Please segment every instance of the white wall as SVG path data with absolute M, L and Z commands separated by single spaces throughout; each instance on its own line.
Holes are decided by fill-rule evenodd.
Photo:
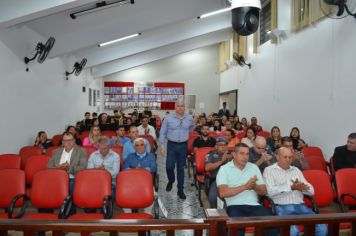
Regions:
M 300 128 L 302 137 L 309 145 L 320 146 L 327 160 L 332 155 L 334 147 L 345 144 L 348 134 L 356 131 L 355 119 L 356 113 L 355 105 L 356 97 L 355 59 L 354 58 L 356 47 L 355 41 L 356 35 L 355 19 L 350 16 L 341 20 L 326 19 L 296 34 L 290 34 L 287 28 L 280 28 L 287 31 L 288 37 L 277 45 L 273 45 L 268 42 L 258 48 L 258 54 L 250 53 L 248 59 L 252 64 L 251 71 L 246 67 L 235 67 L 221 75 L 220 93 L 235 88 L 239 90 L 238 105 L 240 117 L 245 116 L 249 118 L 253 115 L 257 116 L 264 129 L 269 130 L 274 125 L 278 125 L 281 129 L 283 135 L 288 135 L 291 128 L 295 126 Z M 286 12 L 290 6 L 283 3 L 277 12 Z M 283 27 L 289 25 L 291 19 L 284 19 Z M 279 15 L 279 21 L 283 20 Z M 253 38 L 249 38 L 250 43 Z
M 100 81 L 93 80 L 88 72 L 84 70 L 80 77 L 70 76 L 68 82 L 65 78 L 65 71 L 71 67 L 66 64 L 73 64 L 70 58 L 60 59 L 47 59 L 43 64 L 39 64 L 36 60 L 29 63 L 30 71 L 26 73 L 23 58 L 25 56 L 31 56 L 27 49 L 32 42 L 32 51 L 41 37 L 34 32 L 29 32 L 28 28 L 14 28 L 4 30 L 0 32 L 0 70 L 1 74 L 0 79 L 0 105 L 1 109 L 0 126 L 2 137 L 0 144 L 0 153 L 17 153 L 20 147 L 33 144 L 36 135 L 38 131 L 43 130 L 47 132 L 50 137 L 55 134 L 63 132 L 66 125 L 73 124 L 82 117 L 85 111 L 94 111 L 96 108 L 88 106 L 88 88 L 100 89 Z M 84 85 L 86 88 L 86 93 L 81 92 Z M 26 35 L 26 37 L 21 37 L 21 35 Z
M 196 108 L 194 111 L 195 114 L 199 114 L 203 112 L 216 112 L 219 104 L 219 93 L 218 89 L 219 85 L 219 77 L 217 73 L 218 63 L 218 46 L 216 45 L 211 46 L 195 50 L 172 57 L 162 60 L 157 61 L 128 70 L 105 77 L 104 76 L 104 81 L 108 81 L 157 82 L 180 82 L 185 83 L 185 91 L 186 95 L 196 95 Z M 204 108 L 200 108 L 200 103 L 204 103 Z M 162 115 L 164 113 L 154 111 L 154 113 Z

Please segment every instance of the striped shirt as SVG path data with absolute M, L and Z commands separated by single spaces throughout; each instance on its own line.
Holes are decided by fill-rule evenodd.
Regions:
M 307 182 L 302 173 L 299 169 L 293 166 L 286 170 L 283 169 L 276 163 L 268 167 L 266 167 L 263 174 L 267 188 L 268 196 L 271 197 L 275 204 L 285 205 L 288 204 L 298 204 L 303 203 L 303 193 L 308 195 L 313 195 L 314 191 L 313 186 Z M 297 178 L 299 182 L 304 183 L 309 186 L 309 190 L 306 192 L 301 192 L 297 190 L 291 190 L 292 180 L 295 181 Z

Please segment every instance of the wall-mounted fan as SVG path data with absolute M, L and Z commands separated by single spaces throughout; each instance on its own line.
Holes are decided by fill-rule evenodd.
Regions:
M 55 38 L 54 37 L 50 37 L 45 44 L 42 44 L 40 41 L 37 45 L 33 53 L 35 55 L 31 58 L 26 57 L 25 56 L 24 61 L 26 65 L 26 71 L 29 71 L 28 67 L 28 63 L 33 60 L 38 56 L 37 61 L 42 64 L 45 60 L 53 46 L 55 42 Z
M 343 18 L 349 15 L 350 15 L 356 18 L 356 13 L 351 13 L 355 11 L 356 4 L 356 0 L 319 0 L 319 4 L 320 8 L 324 15 L 330 18 L 339 19 Z
M 247 63 L 246 64 L 245 59 L 241 54 L 239 57 L 238 53 L 234 52 L 236 53 L 233 53 L 233 57 L 237 62 L 239 65 L 243 67 L 243 66 L 247 65 L 249 68 L 250 70 L 251 68 L 251 63 Z
M 74 64 L 72 72 L 67 72 L 66 70 L 66 80 L 68 80 L 68 76 L 71 74 L 75 73 L 76 77 L 77 75 L 78 77 L 85 66 L 87 62 L 87 59 L 85 58 L 83 58 L 79 64 L 79 62 L 75 62 L 75 64 Z

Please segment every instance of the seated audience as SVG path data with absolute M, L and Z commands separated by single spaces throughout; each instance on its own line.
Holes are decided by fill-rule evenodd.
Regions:
M 230 161 L 234 158 L 233 157 L 232 153 L 227 150 L 227 140 L 223 137 L 218 137 L 216 142 L 215 149 L 211 151 L 206 155 L 205 164 L 205 171 L 209 173 L 206 177 L 209 183 L 208 184 L 208 199 L 210 204 L 210 208 L 217 208 L 217 197 L 218 195 L 216 183 L 216 176 L 221 166 Z
M 116 132 L 117 136 L 112 136 L 112 138 L 110 140 L 110 146 L 119 146 L 123 147 L 123 146 L 127 141 L 131 141 L 130 140 L 129 138 L 125 136 L 125 127 L 123 126 L 118 126 L 118 129 L 117 127 Z
M 235 131 L 234 132 L 236 131 L 233 129 L 232 123 L 228 120 L 227 120 L 222 128 L 222 132 L 220 133 L 222 137 L 223 136 L 226 134 L 224 134 L 225 130 L 229 130 L 228 129 Z
M 304 140 L 300 138 L 300 132 L 298 128 L 296 127 L 294 127 L 291 129 L 290 136 L 292 139 L 293 145 L 293 149 L 296 150 L 301 151 L 302 148 L 306 146 L 307 146 L 307 145 Z
M 45 153 L 47 148 L 53 146 L 53 143 L 47 137 L 47 135 L 45 131 L 39 131 L 36 138 L 34 146 L 40 147 L 42 149 L 42 153 Z
M 271 130 L 270 136 L 267 140 L 267 143 L 270 147 L 273 152 L 275 152 L 281 145 L 281 133 L 279 127 L 275 126 L 273 126 Z
M 99 126 L 101 131 L 111 130 L 115 130 L 116 129 L 116 125 L 115 124 L 111 124 L 109 121 L 107 113 L 101 113 L 99 116 Z
M 243 129 L 247 130 L 246 129 L 250 126 L 249 125 L 246 118 L 244 116 L 241 120 L 241 122 Z
M 303 194 L 312 195 L 314 194 L 313 186 L 307 182 L 302 173 L 298 168 L 291 166 L 293 158 L 293 153 L 289 148 L 281 147 L 277 152 L 277 160 L 278 162 L 266 168 L 263 175 L 267 186 L 267 190 L 268 194 L 272 199 L 276 205 L 276 213 L 281 216 L 288 215 L 293 215 L 316 214 L 304 204 L 304 200 Z M 320 236 L 327 235 L 327 227 L 323 224 L 316 225 L 315 235 Z M 290 228 L 290 235 L 295 236 L 299 235 L 299 225 L 292 225 Z
M 80 123 L 80 132 L 88 130 L 90 130 L 90 129 L 92 125 L 92 120 L 90 118 L 90 112 L 85 112 L 84 117 L 84 118 Z
M 86 137 L 83 141 L 83 146 L 92 146 L 96 148 L 97 150 L 98 146 L 98 142 L 99 138 L 101 135 L 101 131 L 99 127 L 100 126 L 92 126 L 92 128 L 90 130 L 88 137 Z
M 146 151 L 146 146 L 145 139 L 143 138 L 137 138 L 133 141 L 134 145 L 135 152 L 129 154 L 125 161 L 124 165 L 124 169 L 129 169 L 142 168 L 147 170 L 151 172 L 151 173 L 155 173 L 157 171 L 157 167 L 156 158 L 152 153 Z
M 266 167 L 276 162 L 276 160 L 275 155 L 267 145 L 266 140 L 264 137 L 258 136 L 257 137 L 252 148 L 250 148 L 249 157 L 249 162 L 254 163 L 258 166 L 262 174 Z
M 92 121 L 92 126 L 99 126 L 99 119 L 97 118 L 93 118 Z
M 249 154 L 249 147 L 245 144 L 241 143 L 236 146 L 233 160 L 222 166 L 220 168 L 217 175 L 216 180 L 219 196 L 226 200 L 227 208 L 227 213 L 229 217 L 239 217 L 262 216 L 271 216 L 272 214 L 271 210 L 260 205 L 258 199 L 258 195 L 267 195 L 267 190 L 262 175 L 259 169 L 255 164 L 248 162 Z M 278 235 L 279 229 L 265 228 L 265 235 L 269 236 L 272 235 Z M 238 234 L 239 236 L 244 235 L 244 230 L 239 230 Z
M 246 131 L 245 136 L 246 137 L 242 138 L 241 143 L 243 143 L 250 147 L 250 148 L 253 147 L 255 140 L 257 136 L 256 132 L 252 127 L 248 127 Z
M 240 140 L 235 136 L 235 132 L 231 129 L 228 129 L 224 131 L 224 136 L 227 141 L 228 142 L 227 147 L 230 148 L 234 149 L 236 145 L 236 144 L 240 143 Z
M 194 130 L 200 134 L 203 127 L 203 126 L 207 124 L 206 118 L 204 116 L 201 116 L 200 115 L 199 120 L 198 126 L 197 124 Z
M 110 150 L 109 142 L 109 138 L 105 136 L 101 136 L 98 140 L 98 150 L 92 153 L 89 158 L 88 160 L 87 167 L 89 169 L 102 169 L 107 171 L 111 174 L 112 180 L 112 194 L 114 200 L 115 198 L 115 191 L 116 177 L 119 172 L 120 168 L 120 159 L 121 157 L 117 153 Z
M 129 131 L 130 127 L 135 124 L 132 123 L 132 119 L 129 117 L 127 117 L 125 123 L 124 127 L 125 125 L 125 131 Z
M 234 129 L 239 132 L 244 130 L 241 121 L 240 123 L 239 121 L 235 123 Z
M 221 127 L 221 124 L 219 120 L 215 120 L 213 125 L 214 126 L 209 129 L 212 131 L 217 131 L 215 132 L 220 133 L 222 125 Z
M 85 150 L 75 145 L 75 142 L 73 134 L 69 132 L 65 132 L 63 136 L 62 142 L 64 147 L 59 149 L 55 149 L 50 160 L 48 163 L 47 167 L 50 168 L 60 169 L 66 171 L 69 175 L 69 195 L 73 195 L 75 176 L 80 170 L 86 169 L 87 165 L 87 155 Z M 75 214 L 75 205 L 72 206 L 70 214 Z
M 293 149 L 292 139 L 290 137 L 286 136 L 281 139 L 282 145 L 282 147 L 289 148 L 292 153 L 292 161 L 291 165 L 298 168 L 301 171 L 309 169 L 308 163 L 307 162 L 303 154 L 299 151 Z
M 224 126 L 225 126 L 225 124 L 228 120 L 227 116 L 225 115 L 224 114 L 221 118 L 221 125 Z
M 65 133 L 66 132 L 69 132 L 73 134 L 75 141 L 76 144 L 80 146 L 81 144 L 82 146 L 82 140 L 78 137 L 78 133 L 77 128 L 71 125 L 69 125 L 66 129 Z M 61 142 L 59 143 L 62 143 L 62 139 Z
M 134 153 L 135 151 L 134 145 L 133 143 L 135 139 L 139 137 L 138 132 L 138 130 L 136 126 L 131 126 L 129 130 L 128 137 L 129 135 L 130 141 L 125 142 L 123 149 L 123 160 L 127 160 L 126 159 L 130 153 Z M 146 152 L 150 153 L 151 149 L 150 145 L 146 139 L 144 139 L 144 141 L 146 145 Z
M 333 158 L 334 165 L 335 171 L 336 171 L 343 168 L 356 168 L 356 133 L 351 133 L 348 137 L 347 144 L 342 146 L 336 147 L 334 151 Z
M 216 140 L 212 137 L 209 136 L 209 128 L 208 124 L 204 124 L 206 125 L 203 125 L 200 135 L 200 136 L 195 139 L 193 143 L 193 147 L 194 151 L 198 148 L 205 147 L 214 147 L 216 143 Z
M 262 128 L 261 126 L 257 124 L 257 119 L 256 117 L 252 117 L 251 120 L 251 122 L 250 127 L 254 128 L 257 133 L 264 130 Z
M 98 115 L 95 111 L 94 113 L 93 111 L 92 116 L 93 121 L 94 119 L 98 119 Z
M 143 116 L 141 120 L 141 124 L 138 128 L 139 135 L 151 135 L 154 140 L 156 140 L 156 132 L 154 127 L 150 125 L 149 124 L 149 118 L 147 116 Z

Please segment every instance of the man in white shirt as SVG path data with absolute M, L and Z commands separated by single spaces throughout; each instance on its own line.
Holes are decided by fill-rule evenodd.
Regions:
M 149 125 L 149 118 L 147 116 L 143 116 L 141 120 L 141 124 L 138 128 L 139 135 L 146 135 L 148 134 L 152 136 L 155 141 L 156 139 L 156 132 L 153 126 Z
M 63 148 L 56 149 L 53 153 L 51 158 L 47 166 L 49 168 L 61 169 L 65 171 L 69 174 L 69 195 L 73 195 L 75 176 L 80 170 L 86 169 L 87 165 L 87 156 L 86 151 L 82 148 L 78 147 L 75 143 L 75 139 L 72 133 L 66 131 L 63 136 L 62 142 L 63 144 Z M 75 214 L 75 208 L 72 208 L 70 214 Z
M 265 168 L 263 175 L 266 183 L 268 194 L 272 199 L 276 205 L 276 211 L 277 215 L 294 215 L 315 214 L 312 210 L 305 205 L 303 200 L 304 194 L 313 196 L 314 192 L 313 186 L 307 182 L 302 173 L 298 168 L 291 165 L 293 158 L 293 153 L 289 148 L 281 147 L 277 153 L 277 163 Z M 316 226 L 316 236 L 320 236 L 327 235 L 327 227 L 321 223 Z M 290 235 L 295 236 L 299 235 L 299 226 L 293 225 L 290 229 Z

